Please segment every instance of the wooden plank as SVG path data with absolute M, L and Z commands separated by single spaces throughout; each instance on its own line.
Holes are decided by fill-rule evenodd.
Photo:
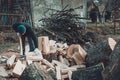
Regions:
M 22 14 L 12 14 L 0 13 L 0 15 L 4 15 L 11 16 L 22 16 Z

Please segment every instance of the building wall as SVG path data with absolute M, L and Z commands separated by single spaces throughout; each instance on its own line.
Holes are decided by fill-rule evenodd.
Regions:
M 16 22 L 22 21 L 24 18 L 24 21 L 31 21 L 32 16 L 31 18 L 32 13 L 31 15 L 31 13 L 30 0 L 0 0 L 0 27 L 5 28 L 3 27 L 8 27 L 6 28 L 10 27 L 11 29 L 12 24 L 14 24 Z

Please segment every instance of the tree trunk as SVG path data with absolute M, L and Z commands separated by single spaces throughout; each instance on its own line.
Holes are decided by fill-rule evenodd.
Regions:
M 99 63 L 99 62 L 103 62 L 105 66 L 108 65 L 109 57 L 113 50 L 114 50 L 114 46 L 116 45 L 116 41 L 111 38 L 106 39 L 108 40 L 104 40 L 91 48 L 88 50 L 88 57 L 86 59 L 86 65 L 89 66 L 95 65 Z
M 104 67 L 102 63 L 100 64 L 99 64 L 89 67 L 75 71 L 73 71 L 72 76 L 72 80 L 103 80 L 102 77 L 102 73 L 101 72 L 103 71 Z
M 114 51 L 111 53 L 110 58 L 109 65 L 107 66 L 106 67 L 105 71 L 102 73 L 104 73 L 103 77 L 104 75 L 104 80 L 120 80 L 120 40 L 115 47 Z

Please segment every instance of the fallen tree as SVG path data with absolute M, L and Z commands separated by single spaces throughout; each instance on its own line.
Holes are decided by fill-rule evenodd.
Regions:
M 116 45 L 116 41 L 114 39 L 110 38 L 109 38 L 107 39 L 106 39 L 99 43 L 94 46 L 88 50 L 88 55 L 86 59 L 86 65 L 89 66 L 95 65 L 101 62 L 103 62 L 106 67 L 108 65 L 109 57 L 113 50 L 114 50 L 114 46 Z
M 75 80 L 103 80 L 102 77 L 102 72 L 104 69 L 104 67 L 102 63 L 89 67 L 75 71 L 73 71 L 72 75 L 72 79 Z
M 104 76 L 104 80 L 120 80 L 120 75 L 119 77 L 120 71 L 120 40 L 115 47 L 114 51 L 112 52 L 109 58 L 110 59 L 109 63 L 106 67 L 103 73 L 104 73 L 103 76 Z

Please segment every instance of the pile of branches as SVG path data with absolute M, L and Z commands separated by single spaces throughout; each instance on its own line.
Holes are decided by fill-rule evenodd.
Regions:
M 56 41 L 60 41 L 67 42 L 69 44 L 77 43 L 82 44 L 84 44 L 84 40 L 82 38 L 83 33 L 84 35 L 83 31 L 85 30 L 86 25 L 83 21 L 82 23 L 80 19 L 84 19 L 82 18 L 77 14 L 73 14 L 74 10 L 75 9 L 70 9 L 66 10 L 56 11 L 57 12 L 53 14 L 52 13 L 50 17 L 46 18 L 44 18 L 38 21 L 42 21 L 43 25 L 42 25 L 43 27 L 41 31 L 42 36 L 43 35 L 47 35 L 48 36 L 49 34 L 49 37 L 56 40 Z

